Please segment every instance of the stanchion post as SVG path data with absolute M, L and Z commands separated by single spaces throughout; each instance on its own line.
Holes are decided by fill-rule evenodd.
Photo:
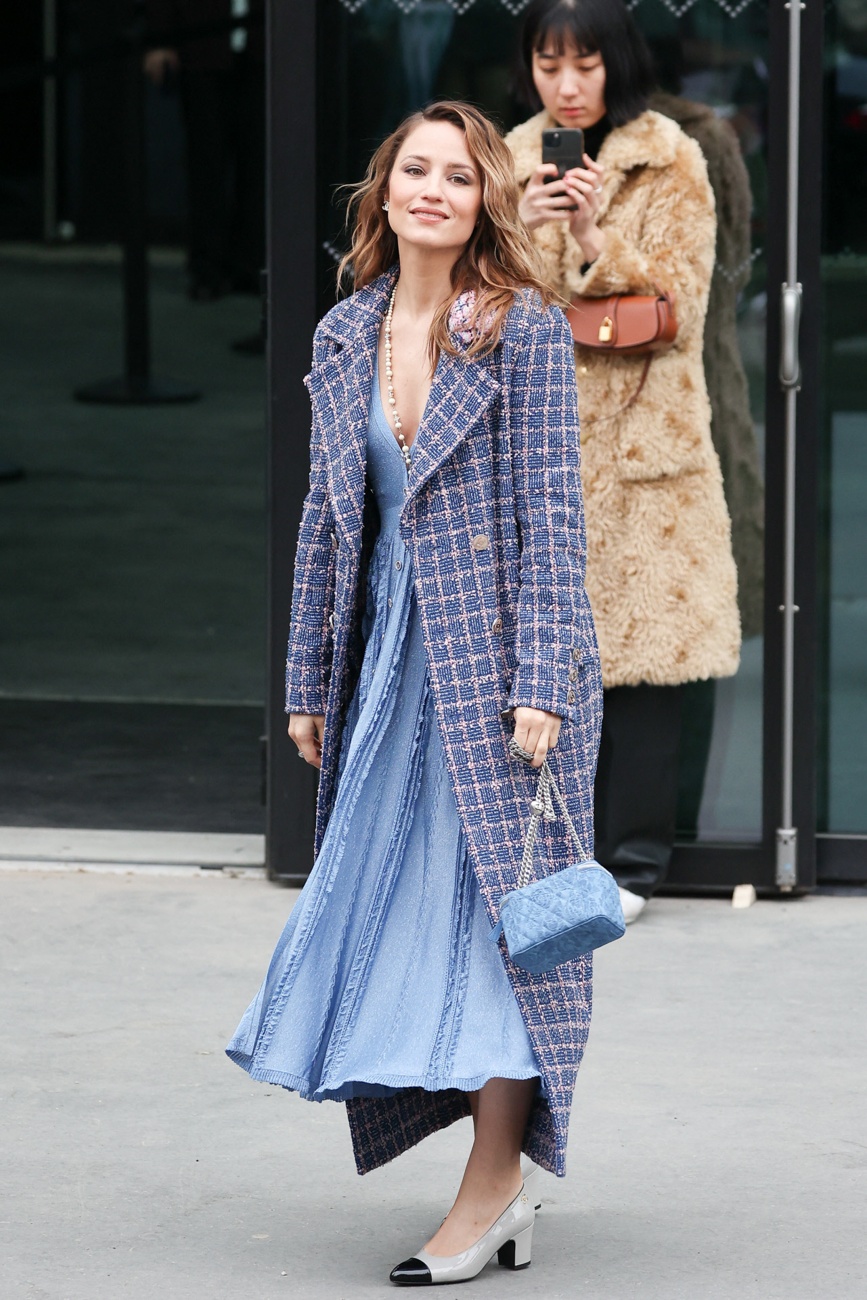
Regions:
M 57 79 L 52 71 L 43 78 L 43 238 L 47 244 L 53 241 L 57 234 L 57 109 L 58 87 Z M 57 58 L 57 0 L 43 0 L 43 56 L 47 65 Z
M 128 25 L 124 34 L 126 48 L 124 166 L 123 318 L 125 371 L 122 376 L 81 387 L 75 391 L 76 400 L 104 404 L 145 405 L 194 401 L 202 395 L 199 390 L 187 384 L 167 379 L 153 379 L 151 372 L 148 245 L 147 134 L 145 86 L 143 63 L 146 47 L 144 0 L 132 0 Z
M 136 2 L 130 26 L 127 59 L 125 119 L 126 123 L 125 178 L 125 239 L 123 264 L 125 369 L 128 380 L 144 389 L 150 385 L 151 375 L 150 320 L 148 247 L 147 124 L 143 62 L 146 45 L 143 6 Z

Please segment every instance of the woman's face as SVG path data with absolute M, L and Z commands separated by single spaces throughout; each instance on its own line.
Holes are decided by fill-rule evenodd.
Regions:
M 399 151 L 389 179 L 387 197 L 389 203 L 388 222 L 400 241 L 435 251 L 461 251 L 471 238 L 482 207 L 481 176 L 468 151 L 464 132 L 452 124 L 444 122 L 423 122 L 410 133 Z
M 540 48 L 534 51 L 532 73 L 535 87 L 544 107 L 561 127 L 578 127 L 585 130 L 596 124 L 606 114 L 605 95 L 606 71 L 600 53 L 582 53 L 573 41 L 565 40 L 562 53 L 558 53 L 556 43 L 546 36 Z

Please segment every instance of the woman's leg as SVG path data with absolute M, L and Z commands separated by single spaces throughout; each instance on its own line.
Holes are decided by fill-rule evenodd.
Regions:
M 522 1143 L 538 1080 L 510 1080 L 494 1078 L 469 1097 L 475 1129 L 473 1145 L 456 1201 L 444 1222 L 424 1248 L 434 1256 L 452 1256 L 465 1250 L 487 1231 L 518 1193 L 522 1184 L 520 1157 Z

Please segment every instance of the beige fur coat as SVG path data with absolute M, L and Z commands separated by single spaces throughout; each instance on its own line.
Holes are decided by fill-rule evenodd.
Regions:
M 677 683 L 731 675 L 738 669 L 740 642 L 736 573 L 719 461 L 711 440 L 710 411 L 702 361 L 703 330 L 715 249 L 714 201 L 701 151 L 671 120 L 649 110 L 627 125 L 611 130 L 598 155 L 605 172 L 599 223 L 606 233 L 605 251 L 582 275 L 583 254 L 564 223 L 550 222 L 533 232 L 549 283 L 565 297 L 652 292 L 657 285 L 675 295 L 678 335 L 672 350 L 655 358 L 639 400 L 620 414 L 640 384 L 644 358 L 612 356 L 576 347 L 587 536 L 587 587 L 596 623 L 605 686 Z M 522 186 L 541 160 L 541 131 L 553 121 L 543 112 L 513 130 L 507 137 Z

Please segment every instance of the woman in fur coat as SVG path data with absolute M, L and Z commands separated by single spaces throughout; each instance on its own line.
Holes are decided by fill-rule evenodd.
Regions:
M 646 108 L 652 77 L 649 53 L 622 0 L 536 0 L 529 8 L 522 32 L 521 65 L 525 88 L 543 109 L 507 136 L 523 193 L 520 210 L 543 261 L 548 283 L 564 299 L 666 291 L 675 297 L 678 335 L 671 350 L 654 358 L 642 387 L 645 358 L 576 347 L 587 527 L 587 588 L 597 627 L 605 693 L 595 804 L 596 857 L 617 876 L 627 919 L 635 918 L 668 869 L 675 831 L 682 683 L 734 674 L 738 666 L 740 642 L 736 575 L 719 462 L 711 440 L 710 411 L 702 362 L 703 332 L 715 247 L 714 201 L 701 151 L 674 122 Z M 557 126 L 584 130 L 586 163 L 557 180 L 555 165 L 541 165 L 541 131 Z
M 303 758 L 320 768 L 316 863 L 273 956 L 267 976 L 227 1050 L 252 1077 L 295 1090 L 308 1100 L 346 1101 L 359 1173 L 382 1165 L 439 1128 L 472 1114 L 475 1138 L 456 1201 L 423 1249 L 391 1271 L 397 1285 L 452 1283 L 475 1277 L 493 1256 L 514 1269 L 529 1265 L 536 1195 L 523 1186 L 520 1152 L 562 1176 L 572 1093 L 590 1020 L 591 962 L 588 956 L 535 976 L 512 964 L 503 941 L 492 942 L 502 895 L 515 887 L 536 773 L 508 757 L 511 734 L 539 767 L 547 754 L 582 842 L 578 849 L 561 820 L 545 826 L 541 849 L 551 870 L 592 857 L 592 788 L 600 720 L 601 684 L 592 618 L 583 585 L 584 552 L 574 360 L 568 324 L 539 276 L 532 244 L 517 214 L 518 193 L 508 150 L 491 122 L 470 106 L 443 102 L 412 116 L 380 146 L 356 195 L 352 262 L 356 289 L 319 322 L 308 384 L 312 402 L 311 479 L 299 535 L 287 667 L 288 731 Z

